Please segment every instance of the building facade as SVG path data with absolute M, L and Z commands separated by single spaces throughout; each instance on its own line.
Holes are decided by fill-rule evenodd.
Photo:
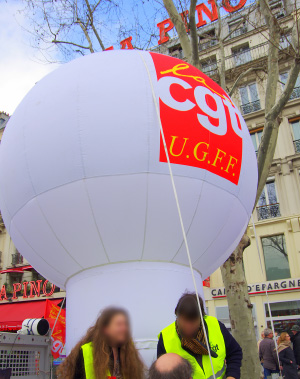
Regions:
M 282 113 L 277 144 L 274 158 L 267 182 L 253 215 L 253 224 L 251 219 L 247 231 L 251 239 L 251 245 L 244 251 L 244 265 L 250 298 L 253 305 L 253 315 L 257 337 L 266 326 L 270 327 L 270 310 L 276 332 L 289 330 L 294 324 L 300 325 L 300 157 L 300 77 L 297 82 L 291 96 Z M 258 68 L 244 76 L 232 97 L 236 105 L 238 105 L 249 129 L 255 150 L 259 147 L 264 125 L 268 45 L 269 41 L 268 30 L 258 9 L 250 6 L 221 19 L 221 36 L 224 40 L 226 85 L 229 90 L 239 75 L 251 68 Z M 294 24 L 294 16 L 289 4 L 281 1 L 271 1 L 270 5 L 283 31 L 279 47 L 279 74 L 277 97 L 281 94 L 291 66 L 291 29 Z M 199 39 L 199 54 L 202 71 L 215 80 L 219 82 L 220 49 L 216 36 L 219 25 L 217 20 L 198 29 Z M 230 330 L 229 312 L 220 270 L 219 268 L 210 278 L 210 287 L 205 287 L 205 296 L 208 313 L 223 321 Z M 178 39 L 173 39 L 159 46 L 155 50 L 183 59 L 184 57 Z
M 269 303 L 276 331 L 287 330 L 296 323 L 300 325 L 300 80 L 299 78 L 293 92 L 283 111 L 276 150 L 268 180 L 253 215 L 253 220 L 248 225 L 248 234 L 251 238 L 251 246 L 246 249 L 244 255 L 244 266 L 253 308 L 253 315 L 258 337 L 261 330 L 270 324 Z M 244 77 L 232 97 L 235 103 L 239 106 L 248 126 L 256 152 L 263 132 L 267 68 L 268 42 L 268 31 L 258 10 L 253 10 L 250 6 L 222 18 L 221 24 L 225 50 L 226 87 L 231 88 L 237 77 L 251 67 L 257 68 Z M 1 292 L 0 303 L 37 300 L 42 297 L 57 298 L 66 296 L 64 292 L 56 289 L 51 293 L 53 286 L 35 272 L 15 248 L 0 218 L 0 284 Z M 277 92 L 279 97 L 291 66 L 290 43 L 290 31 L 294 21 L 294 17 L 288 4 L 278 0 L 269 2 L 271 7 L 284 31 L 280 43 L 280 73 Z M 199 50 L 202 71 L 215 80 L 219 81 L 220 48 L 216 37 L 218 21 L 207 23 L 206 25 L 198 29 L 200 45 Z M 215 316 L 222 321 L 230 328 L 229 313 L 220 270 L 216 270 L 206 282 L 205 293 L 206 303 L 209 314 Z M 174 38 L 156 47 L 155 51 L 184 59 L 178 39 Z M 9 116 L 4 113 L 0 113 L 0 137 Z M 40 292 L 36 291 L 32 282 L 40 281 Z M 21 283 L 21 290 L 14 292 L 17 283 Z M 29 283 L 24 297 L 24 282 Z M 7 292 L 4 296 L 4 286 Z

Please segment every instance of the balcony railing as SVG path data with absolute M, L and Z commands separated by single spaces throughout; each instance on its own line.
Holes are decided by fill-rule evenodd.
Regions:
M 207 49 L 211 47 L 216 45 L 218 43 L 217 39 L 212 39 L 208 41 L 203 43 L 200 42 L 199 45 L 199 51 L 202 51 Z
M 300 139 L 296 140 L 293 141 L 295 150 L 296 153 L 300 153 Z
M 257 111 L 261 109 L 260 100 L 256 100 L 256 101 L 241 105 L 241 108 L 242 114 L 248 114 Z
M 255 61 L 256 60 L 267 56 L 268 52 L 268 42 L 261 44 L 250 48 L 241 52 L 237 52 L 225 58 L 225 69 L 227 70 L 232 69 L 236 67 L 241 66 L 251 61 Z
M 258 220 L 263 220 L 271 218 L 280 217 L 280 210 L 279 203 L 275 203 L 273 204 L 265 205 L 256 207 L 257 212 Z
M 202 66 L 201 71 L 206 74 L 209 75 L 213 75 L 217 73 L 217 63 L 213 63 L 209 65 L 206 65 Z
M 290 100 L 297 99 L 295 98 L 300 98 L 300 87 L 295 87 L 292 92 L 291 97 L 290 95 Z
M 241 27 L 235 30 L 230 34 L 229 38 L 231 38 L 231 39 L 239 36 L 246 33 L 248 31 L 246 26 L 242 26 L 244 27 Z

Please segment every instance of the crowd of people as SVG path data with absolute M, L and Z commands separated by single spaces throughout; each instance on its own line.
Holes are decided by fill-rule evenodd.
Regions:
M 263 331 L 261 337 L 263 338 L 258 342 L 259 350 L 259 355 L 264 371 L 264 378 L 267 379 L 271 378 L 274 373 L 280 373 L 284 379 L 299 379 L 298 370 L 300 370 L 300 328 L 298 325 L 294 325 L 291 329 L 292 337 L 286 332 L 281 333 L 280 336 L 276 335 L 274 339 L 273 331 L 267 328 Z
M 153 379 L 208 379 L 215 378 L 240 379 L 240 372 L 242 361 L 242 349 L 227 329 L 224 324 L 213 317 L 206 315 L 202 299 L 193 293 L 184 293 L 175 307 L 175 321 L 160 332 L 157 348 L 157 359 L 147 371 L 132 340 L 128 314 L 124 309 L 116 308 L 107 308 L 101 313 L 94 326 L 92 326 L 74 348 L 59 368 L 59 378 L 70 379 L 142 379 L 146 378 Z M 291 348 L 291 343 L 289 333 L 282 333 L 278 340 L 278 346 L 276 350 L 271 329 L 264 329 L 263 338 L 259 344 L 259 353 L 264 369 L 265 379 L 274 373 L 282 371 L 285 379 L 291 379 L 298 378 L 297 370 L 300 364 L 300 327 L 292 327 L 294 352 Z M 200 314 L 199 303 L 201 310 Z

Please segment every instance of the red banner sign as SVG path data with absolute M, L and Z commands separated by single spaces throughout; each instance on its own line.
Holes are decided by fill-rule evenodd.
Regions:
M 156 70 L 158 82 L 158 91 L 160 99 L 160 115 L 169 157 L 171 163 L 201 168 L 219 176 L 237 185 L 239 181 L 242 159 L 242 132 L 239 112 L 235 107 L 230 98 L 222 88 L 199 70 L 194 67 L 175 58 L 151 53 Z M 167 162 L 166 156 L 162 139 L 161 138 L 160 149 L 160 162 Z
M 65 343 L 66 327 L 66 313 L 64 309 L 60 310 L 60 307 L 54 304 L 54 303 L 47 299 L 46 302 L 45 313 L 44 318 L 48 320 L 52 331 L 51 339 L 52 341 L 52 346 L 51 351 L 54 359 L 58 358 L 62 354 Z M 57 318 L 58 315 L 58 320 Z M 54 327 L 55 324 L 55 329 Z

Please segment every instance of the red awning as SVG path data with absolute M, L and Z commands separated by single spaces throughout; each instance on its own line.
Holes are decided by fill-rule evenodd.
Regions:
M 45 311 L 46 300 L 38 300 L 36 301 L 29 301 L 14 303 L 8 303 L 0 304 L 0 331 L 6 331 L 17 330 L 21 329 L 23 321 L 28 318 L 43 318 Z M 56 305 L 60 303 L 63 300 L 61 299 L 48 299 Z
M 23 273 L 23 272 L 22 268 L 12 268 L 4 270 L 3 269 L 0 273 L 2 274 L 7 273 Z
M 27 270 L 31 270 L 33 267 L 30 265 L 25 265 L 27 266 L 19 267 L 14 267 L 10 268 L 0 271 L 0 274 L 9 273 L 22 273 Z

